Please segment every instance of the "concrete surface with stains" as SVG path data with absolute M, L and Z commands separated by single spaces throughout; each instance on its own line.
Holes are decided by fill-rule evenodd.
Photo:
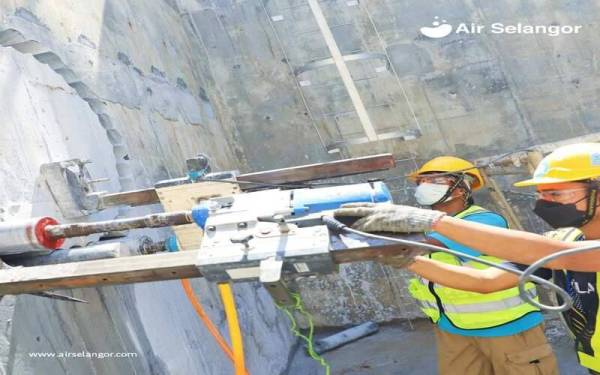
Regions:
M 217 112 L 224 126 L 233 132 L 250 169 L 256 170 L 392 151 L 399 161 L 396 169 L 375 175 L 382 178 L 403 176 L 431 157 L 450 154 L 471 158 L 480 158 L 598 132 L 600 128 L 599 79 L 597 58 L 600 5 L 595 2 L 572 2 L 441 0 L 425 2 L 414 0 L 319 1 L 320 6 L 341 52 L 357 59 L 346 62 L 378 134 L 396 136 L 374 142 L 355 144 L 364 132 L 335 66 L 325 60 L 330 54 L 306 0 L 187 0 L 178 2 L 204 51 L 202 60 L 215 85 L 207 90 L 208 97 L 220 98 Z M 356 323 L 369 319 L 381 321 L 418 316 L 418 311 L 406 292 L 406 274 L 373 264 L 343 266 L 340 275 L 302 280 L 302 291 L 319 325 L 332 326 Z M 532 198 L 512 191 L 512 183 L 527 176 L 529 172 L 522 166 L 516 174 L 496 178 L 527 229 L 541 233 L 546 228 L 531 212 Z M 546 25 L 582 25 L 580 34 L 553 35 L 502 35 L 489 32 L 491 23 Z M 455 33 L 440 39 L 431 39 L 419 34 L 420 27 L 431 25 L 437 16 L 456 27 L 461 23 L 486 25 L 486 31 L 481 34 Z M 402 178 L 388 182 L 396 201 L 414 205 L 412 185 Z M 495 209 L 485 189 L 475 197 L 479 203 Z
M 52 216 L 65 222 L 54 196 L 40 174 L 41 164 L 77 158 L 90 160 L 89 170 L 93 178 L 109 178 L 96 189 L 113 192 L 149 186 L 156 180 L 184 175 L 185 159 L 201 151 L 210 154 L 216 170 L 243 166 L 243 161 L 236 160 L 228 141 L 232 137 L 224 134 L 209 107 L 197 93 L 201 88 L 193 63 L 194 51 L 181 26 L 177 27 L 180 17 L 164 2 L 138 13 L 142 3 L 123 4 L 65 2 L 58 8 L 55 2 L 3 2 L 0 6 L 0 89 L 4 98 L 0 115 L 3 131 L 0 135 L 0 220 L 7 221 L 34 216 Z M 177 281 L 64 291 L 90 302 L 86 304 L 74 304 L 28 296 L 5 296 L 0 302 L 0 374 L 86 374 L 148 374 L 187 373 L 228 374 L 232 366 L 198 318 Z M 278 312 L 267 293 L 259 285 L 245 284 L 234 287 L 247 347 L 248 368 L 278 373 L 286 367 L 288 353 L 295 341 L 288 329 L 287 319 Z M 226 322 L 216 287 L 195 279 L 193 285 L 208 314 L 222 332 L 227 335 Z M 130 209 L 108 209 L 75 220 L 91 221 L 156 212 L 160 206 Z M 139 31 L 138 37 L 120 38 L 126 31 L 120 27 L 135 29 L 151 22 L 161 29 L 159 42 L 147 31 Z M 68 358 L 65 353 L 81 352 L 109 355 L 116 353 L 132 353 L 132 358 Z M 170 231 L 154 231 L 132 231 L 122 240 L 134 245 L 143 234 L 158 240 Z M 99 235 L 67 241 L 64 247 L 81 246 L 99 241 Z M 47 353 L 55 357 L 33 358 L 30 353 Z M 137 68 L 130 61 L 141 61 Z
M 403 176 L 431 156 L 454 154 L 470 158 L 483 158 L 540 144 L 599 132 L 598 24 L 600 5 L 594 2 L 437 0 L 424 3 L 416 0 L 329 0 L 319 2 L 342 53 L 361 57 L 347 64 L 378 132 L 386 139 L 368 143 L 355 142 L 365 135 L 333 64 L 313 68 L 330 55 L 305 0 L 88 0 L 11 0 L 0 3 L 0 88 L 3 100 L 0 116 L 4 132 L 0 136 L 0 219 L 44 214 L 60 217 L 56 203 L 37 175 L 42 163 L 77 157 L 91 158 L 94 177 L 110 177 L 110 182 L 97 188 L 113 192 L 150 186 L 158 180 L 184 175 L 184 159 L 202 151 L 212 156 L 213 170 L 237 169 L 247 172 L 388 152 L 398 159 L 395 169 L 345 181 Z M 230 365 L 197 320 L 176 282 L 77 290 L 74 295 L 94 301 L 89 306 L 68 305 L 27 296 L 1 300 L 0 368 L 6 373 L 67 373 L 72 365 L 75 373 L 230 373 Z M 407 273 L 369 263 L 341 267 L 340 274 L 300 280 L 302 295 L 318 326 L 340 326 L 372 319 L 383 322 L 420 316 L 406 289 Z M 289 356 L 297 341 L 288 331 L 288 321 L 277 311 L 263 288 L 253 283 L 235 286 L 251 373 L 277 374 L 291 369 Z M 419 27 L 429 25 L 436 15 L 455 25 L 461 22 L 492 23 L 583 24 L 579 35 L 544 36 L 531 35 L 454 34 L 442 39 L 429 39 L 419 34 Z M 71 361 L 29 359 L 28 351 L 73 351 L 84 348 L 102 351 L 134 351 L 144 356 L 122 361 L 91 360 Z M 510 184 L 529 173 L 522 165 L 515 175 L 496 177 L 527 229 L 539 232 L 545 228 L 530 211 L 531 197 L 512 192 Z M 201 281 L 193 282 L 212 316 L 226 333 L 223 314 L 214 287 Z M 396 201 L 413 204 L 411 184 L 401 177 L 388 182 Z M 150 213 L 161 207 L 101 211 L 81 220 Z M 475 196 L 479 203 L 495 209 L 485 189 Z M 145 234 L 160 238 L 169 231 L 155 231 Z M 130 233 L 133 243 L 140 234 Z
M 437 373 L 437 355 L 434 335 L 431 323 L 423 319 L 409 321 L 400 321 L 380 326 L 378 332 L 328 352 L 323 356 L 330 366 L 332 375 L 431 375 Z M 559 319 L 547 317 L 545 324 L 547 338 L 552 346 L 558 362 L 560 373 L 566 375 L 585 375 L 589 373 L 578 364 L 573 342 L 564 329 Z M 292 365 L 288 371 L 287 375 L 317 375 L 324 374 L 324 369 L 306 355 L 304 350 L 300 347 L 296 352 Z M 324 337 L 336 331 L 320 331 L 317 337 Z

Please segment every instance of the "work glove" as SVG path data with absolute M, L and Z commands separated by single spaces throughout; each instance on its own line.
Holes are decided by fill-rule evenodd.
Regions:
M 398 232 L 402 233 L 423 232 L 430 231 L 433 225 L 443 217 L 445 213 L 439 211 L 385 203 L 349 203 L 343 205 L 333 213 L 335 217 L 356 217 L 360 218 L 352 226 L 354 229 L 366 232 Z

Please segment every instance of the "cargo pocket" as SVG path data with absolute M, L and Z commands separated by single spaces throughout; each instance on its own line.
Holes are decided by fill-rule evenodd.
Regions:
M 557 375 L 559 374 L 555 357 L 551 346 L 547 343 L 514 353 L 507 353 L 506 358 L 507 362 L 506 366 L 507 370 L 507 374 L 514 375 Z

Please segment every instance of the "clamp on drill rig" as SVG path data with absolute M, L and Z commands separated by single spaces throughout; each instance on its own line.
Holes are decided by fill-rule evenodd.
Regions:
M 391 202 L 391 194 L 382 181 L 332 186 L 302 185 L 309 181 L 391 169 L 396 165 L 391 154 L 373 156 L 241 175 L 236 172 L 209 173 L 208 158 L 200 156 L 187 162 L 190 173 L 186 178 L 158 182 L 153 189 L 99 195 L 99 208 L 120 205 L 139 205 L 161 203 L 167 212 L 132 218 L 126 218 L 100 222 L 60 224 L 52 218 L 32 219 L 22 222 L 0 224 L 0 256 L 18 253 L 60 248 L 65 238 L 140 228 L 172 227 L 177 235 L 177 242 L 182 251 L 28 267 L 0 269 L 0 294 L 40 293 L 50 290 L 196 277 L 203 277 L 215 282 L 260 280 L 279 304 L 289 304 L 286 282 L 294 277 L 335 272 L 338 264 L 357 261 L 374 260 L 383 255 L 400 254 L 406 251 L 422 251 L 380 240 L 368 239 L 333 232 L 321 221 L 323 216 L 347 202 Z M 406 239 L 423 240 L 423 235 L 404 235 Z

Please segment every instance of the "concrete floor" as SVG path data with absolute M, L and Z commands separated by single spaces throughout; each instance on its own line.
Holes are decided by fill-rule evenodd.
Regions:
M 325 358 L 331 366 L 331 374 L 340 375 L 403 375 L 436 374 L 437 370 L 435 341 L 431 325 L 427 320 L 410 321 L 381 326 L 379 332 L 325 354 Z M 572 341 L 562 327 L 559 319 L 546 319 L 546 334 L 553 347 L 558 359 L 561 374 L 576 375 L 584 375 L 588 372 L 578 365 Z M 323 368 L 319 367 L 304 354 L 304 350 L 298 350 L 287 374 L 292 375 L 311 375 L 324 374 Z M 320 336 L 326 336 L 335 332 L 321 332 Z

